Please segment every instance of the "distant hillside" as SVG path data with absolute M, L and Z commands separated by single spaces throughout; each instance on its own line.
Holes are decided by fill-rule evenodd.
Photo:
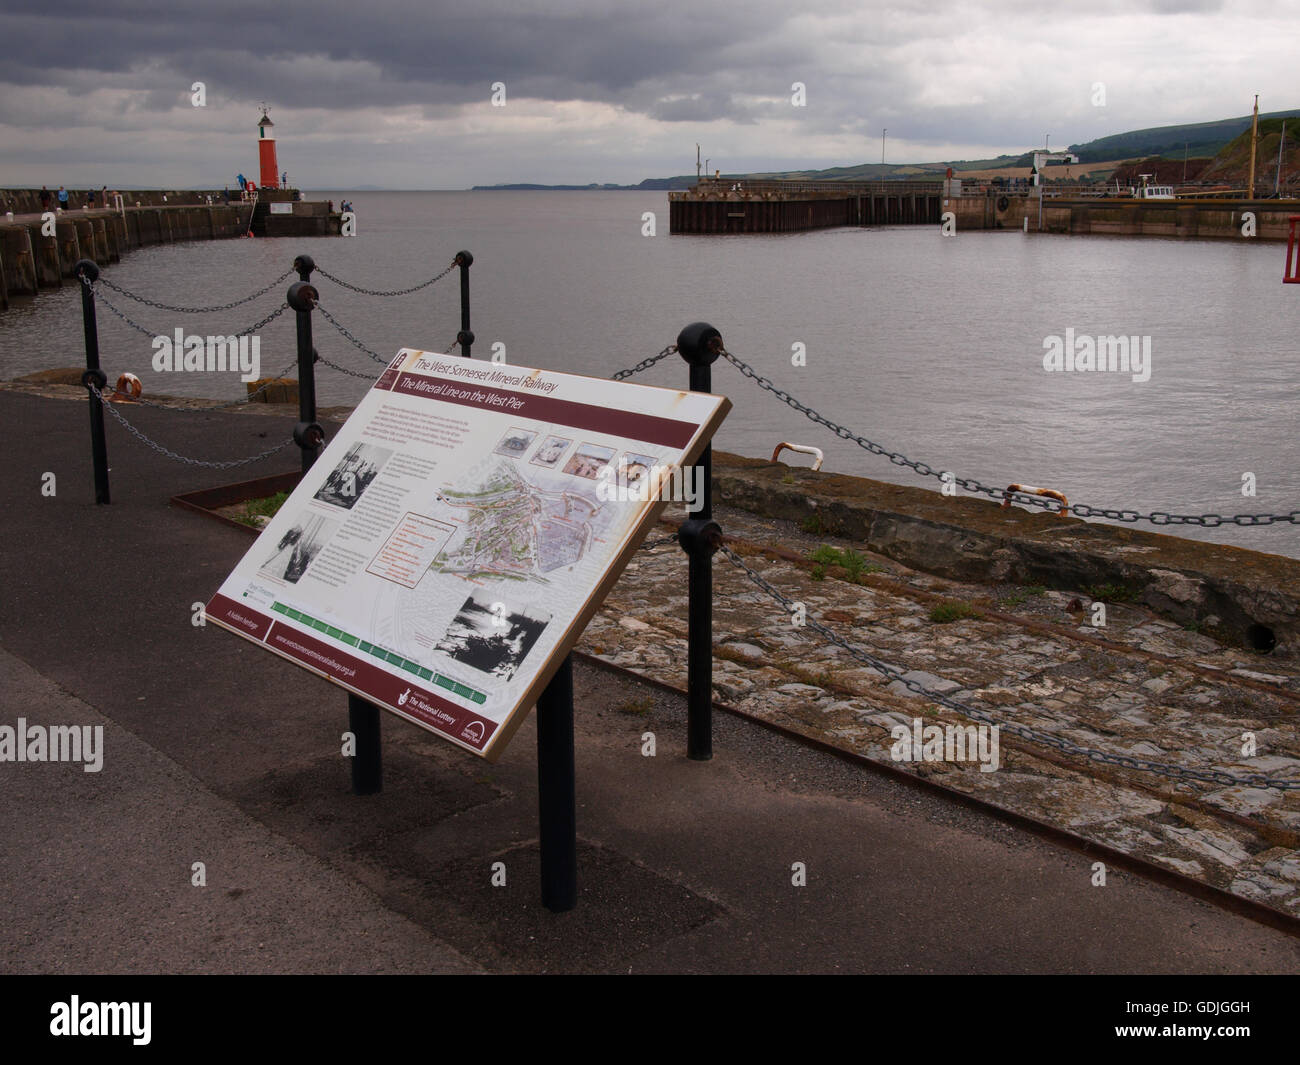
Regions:
M 1157 127 L 1121 133 L 1069 146 L 1083 164 L 1120 160 L 1141 160 L 1142 173 L 1154 173 L 1158 163 L 1161 183 L 1180 183 L 1184 153 L 1188 159 L 1209 159 L 1232 145 L 1232 151 L 1222 162 L 1222 169 L 1211 172 L 1208 167 L 1201 179 L 1223 182 L 1240 168 L 1240 154 L 1248 156 L 1251 115 L 1208 122 Z M 816 170 L 721 174 L 723 180 L 800 180 L 809 181 L 920 180 L 941 179 L 949 166 L 957 173 L 1032 166 L 1032 151 L 1017 156 L 1005 155 L 990 159 L 886 164 L 867 163 Z M 1300 109 L 1261 114 L 1258 181 L 1266 171 L 1271 182 L 1275 167 L 1282 118 L 1294 120 L 1287 130 L 1288 143 L 1300 144 Z M 488 186 L 474 186 L 474 190 L 545 189 L 570 190 L 613 189 L 656 190 L 680 190 L 695 187 L 696 177 L 690 174 L 664 178 L 648 178 L 634 185 L 597 184 L 579 185 L 512 184 Z M 1297 169 L 1288 150 L 1282 178 Z M 1266 128 L 1271 141 L 1272 162 L 1264 169 L 1269 150 L 1263 141 Z M 1187 172 L 1188 181 L 1195 180 L 1190 163 Z M 1238 146 L 1244 134 L 1245 149 Z
M 1141 174 L 1151 175 L 1153 184 L 1180 185 L 1184 182 L 1243 189 L 1249 182 L 1251 135 L 1248 127 L 1211 158 L 1190 158 L 1185 163 L 1179 152 L 1173 157 L 1150 157 L 1124 165 L 1116 170 L 1111 179 L 1121 185 L 1137 186 Z M 1300 119 L 1260 118 L 1255 173 L 1255 193 L 1262 198 L 1272 196 L 1279 168 L 1279 147 L 1282 147 L 1281 180 L 1277 184 L 1279 192 L 1294 195 L 1300 192 Z M 1282 129 L 1284 120 L 1287 124 L 1284 143 Z
M 1186 183 L 1211 180 L 1203 176 L 1214 161 L 1208 158 L 1189 158 L 1185 163 L 1182 158 L 1150 157 L 1117 167 L 1108 183 L 1124 186 L 1139 186 L 1141 175 L 1149 175 L 1152 184 L 1177 186 Z
M 1282 119 L 1270 117 L 1267 121 L 1262 116 L 1259 125 L 1256 158 L 1256 192 L 1260 195 L 1271 195 L 1278 172 L 1279 146 L 1282 150 L 1280 189 L 1300 190 L 1300 119 L 1291 118 L 1286 121 L 1285 144 L 1282 140 Z M 1244 187 L 1249 177 L 1251 136 L 1248 128 L 1224 148 L 1201 175 L 1202 180 Z
M 1201 123 L 1149 128 L 1105 137 L 1082 144 L 1070 145 L 1069 150 L 1079 156 L 1081 163 L 1123 158 L 1133 159 L 1160 156 L 1182 159 L 1185 151 L 1189 158 L 1214 156 L 1242 133 L 1249 131 L 1252 119 L 1250 114 L 1241 117 Z M 1300 117 L 1300 110 L 1268 113 L 1260 116 L 1260 121 Z

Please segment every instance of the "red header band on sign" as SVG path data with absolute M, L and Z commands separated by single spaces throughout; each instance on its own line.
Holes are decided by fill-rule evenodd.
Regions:
M 489 410 L 592 432 L 626 437 L 652 444 L 677 448 L 684 448 L 698 431 L 698 426 L 688 422 L 508 390 L 403 372 L 390 384 L 387 371 L 375 386 L 408 395 Z

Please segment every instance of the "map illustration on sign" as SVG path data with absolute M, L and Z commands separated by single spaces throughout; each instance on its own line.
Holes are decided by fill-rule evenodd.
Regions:
M 731 405 L 722 397 L 475 361 L 405 349 L 390 364 L 207 606 L 206 616 L 216 623 L 478 754 L 495 760 L 664 506 L 652 492 L 626 490 L 662 484 L 697 458 Z
M 513 579 L 546 581 L 547 573 L 579 562 L 609 519 L 608 506 L 596 500 L 593 493 L 572 485 L 543 483 L 501 463 L 492 470 L 487 480 L 467 489 L 446 489 L 439 494 L 442 503 L 465 514 L 458 540 L 446 548 L 432 566 L 439 572 Z

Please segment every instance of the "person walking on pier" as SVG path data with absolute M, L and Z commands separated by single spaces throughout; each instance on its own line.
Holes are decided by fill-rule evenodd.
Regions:
M 59 208 L 64 210 L 68 209 L 69 204 L 68 193 L 65 187 L 60 186 L 57 196 Z

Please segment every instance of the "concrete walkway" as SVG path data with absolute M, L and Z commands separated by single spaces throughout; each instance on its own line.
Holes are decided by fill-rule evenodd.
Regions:
M 576 668 L 580 903 L 573 913 L 552 916 L 538 904 L 534 734 L 529 723 L 494 767 L 394 718 L 384 718 L 385 793 L 354 798 L 340 744 L 347 707 L 343 692 L 221 630 L 192 625 L 193 605 L 206 600 L 250 543 L 240 532 L 166 505 L 173 494 L 293 468 L 293 452 L 232 472 L 180 466 L 108 425 L 114 504 L 93 505 L 85 404 L 0 391 L 10 475 L 3 507 L 7 544 L 0 561 L 0 722 L 106 726 L 103 771 L 66 764 L 0 763 L 0 971 L 12 972 L 537 971 L 592 972 L 1294 972 L 1300 969 L 1300 940 L 1118 870 L 1094 888 L 1091 859 L 731 717 L 717 717 L 713 762 L 686 761 L 681 699 L 587 664 Z M 291 418 L 131 408 L 131 420 L 179 453 L 217 460 L 255 454 L 290 432 Z M 491 864 L 506 863 L 506 886 L 491 886 Z M 193 862 L 205 862 L 206 887 L 192 886 Z M 655 733 L 657 756 L 641 755 L 644 733 Z M 794 863 L 806 866 L 807 886 L 792 885 Z M 41 494 L 44 474 L 55 473 L 56 495 Z

